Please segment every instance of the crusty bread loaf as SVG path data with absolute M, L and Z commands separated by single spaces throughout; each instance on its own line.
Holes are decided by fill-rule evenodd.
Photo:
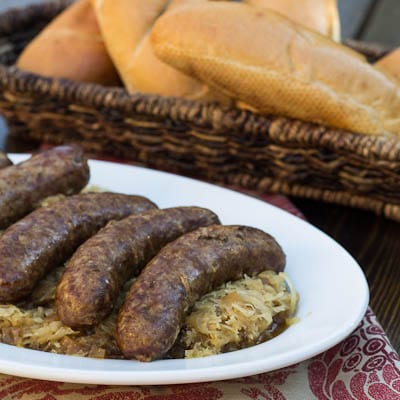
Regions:
M 39 33 L 24 50 L 17 61 L 17 65 L 20 69 L 46 76 L 69 79 L 81 82 L 91 82 L 106 85 L 115 85 L 120 83 L 118 75 L 104 45 L 94 13 L 89 0 L 80 0 L 67 8 Z
M 208 2 L 203 4 L 181 7 L 159 18 L 154 27 L 151 35 L 152 45 L 157 56 L 179 69 L 194 76 L 230 96 L 246 103 L 263 113 L 271 113 L 324 124 L 330 126 L 367 134 L 400 134 L 400 92 L 394 80 L 372 66 L 359 54 L 315 32 L 309 30 L 276 13 L 240 3 L 226 2 Z
M 150 43 L 150 37 L 151 27 L 154 17 L 158 17 L 161 7 L 157 7 L 155 12 L 151 12 L 152 17 L 148 19 L 149 25 L 143 25 L 140 29 L 127 18 L 111 21 L 111 17 L 118 14 L 117 7 L 121 7 L 119 13 L 123 13 L 123 8 L 127 6 L 126 2 L 113 3 L 113 10 L 107 8 L 108 1 L 104 0 L 101 7 L 97 8 L 97 14 L 101 23 L 110 54 L 115 54 L 115 62 L 119 70 L 125 86 L 130 93 L 136 91 L 167 96 L 177 96 L 195 100 L 214 101 L 229 105 L 230 100 L 222 94 L 211 90 L 202 82 L 187 75 L 165 63 L 155 56 Z M 203 3 L 209 0 L 173 0 L 165 3 L 165 12 L 169 12 L 175 8 L 189 4 Z M 148 12 L 145 7 L 136 7 L 137 1 L 130 1 L 131 9 L 126 11 L 125 15 L 130 15 L 133 20 L 142 19 L 142 14 Z M 123 37 L 131 37 L 128 41 L 123 41 Z M 119 49 L 122 53 L 117 56 Z M 109 24 L 105 23 L 109 17 Z M 158 3 L 149 2 L 154 5 Z M 128 30 L 131 36 L 127 32 Z
M 391 76 L 392 77 L 398 82 L 400 82 L 400 48 L 397 48 L 385 56 L 375 63 L 375 66 Z
M 92 2 L 100 29 L 108 51 L 118 71 L 125 86 L 129 90 L 135 90 L 130 83 L 129 72 L 130 60 L 136 49 L 145 38 L 156 20 L 166 8 L 170 0 L 91 0 Z
M 242 0 L 243 2 L 253 6 L 270 9 L 279 13 L 289 18 L 295 22 L 303 25 L 322 34 L 331 38 L 336 41 L 340 41 L 341 33 L 339 13 L 336 0 Z

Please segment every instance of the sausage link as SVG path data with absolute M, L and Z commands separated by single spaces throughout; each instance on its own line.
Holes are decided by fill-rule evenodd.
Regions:
M 41 200 L 51 195 L 60 194 L 71 195 L 80 191 L 87 183 L 89 179 L 89 168 L 83 152 L 80 147 L 73 145 L 71 146 L 59 146 L 34 155 L 26 161 L 0 169 L 0 229 L 5 228 L 30 212 L 38 205 Z
M 8 158 L 6 154 L 0 151 L 0 168 L 3 168 L 7 166 L 12 165 L 12 163 L 10 159 Z
M 87 193 L 75 195 L 54 203 L 47 207 L 39 208 L 9 227 L 0 238 L 0 301 L 9 302 L 20 300 L 30 293 L 39 279 L 45 275 L 50 269 L 65 261 L 75 250 L 79 245 L 90 237 L 110 220 L 123 218 L 131 214 L 142 212 L 156 207 L 151 201 L 143 197 L 112 193 Z
M 219 223 L 218 217 L 209 210 L 196 207 L 179 207 L 161 210 L 153 210 L 126 218 L 120 221 L 113 221 L 80 246 L 69 261 L 56 292 L 56 303 L 58 316 L 65 324 L 76 328 L 93 326 L 102 320 L 112 309 L 125 282 L 139 273 L 146 264 L 163 246 L 185 233 L 196 229 L 200 227 Z
M 117 341 L 125 357 L 130 359 L 135 358 L 141 361 L 149 361 L 163 357 L 175 342 L 186 315 L 195 302 L 202 296 L 227 281 L 241 278 L 245 274 L 252 276 L 265 270 L 283 271 L 285 264 L 285 255 L 277 242 L 268 234 L 258 229 L 244 226 L 230 226 L 212 225 L 184 235 L 164 247 L 147 265 L 131 287 L 119 313 L 117 327 Z

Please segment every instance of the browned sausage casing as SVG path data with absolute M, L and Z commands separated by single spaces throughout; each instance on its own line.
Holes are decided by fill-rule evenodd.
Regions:
M 67 267 L 57 288 L 56 297 L 57 312 L 61 320 L 67 325 L 74 327 L 88 327 L 94 325 L 103 319 L 112 309 L 123 284 L 129 279 L 138 274 L 145 265 L 164 245 L 185 233 L 203 226 L 219 223 L 218 217 L 210 210 L 197 207 L 179 207 L 161 210 L 153 210 L 110 223 L 95 235 L 80 246 L 69 261 Z
M 59 265 L 69 257 L 79 245 L 90 237 L 110 220 L 123 218 L 131 214 L 142 212 L 156 207 L 151 201 L 143 197 L 112 193 L 88 193 L 75 195 L 54 203 L 47 207 L 39 208 L 9 227 L 0 238 L 0 302 L 12 302 L 23 298 L 30 293 L 37 282 L 43 276 L 52 268 Z
M 12 165 L 12 163 L 10 159 L 8 158 L 6 154 L 0 151 L 0 168 L 3 168 L 7 166 Z
M 164 247 L 147 265 L 132 286 L 119 313 L 117 328 L 117 341 L 125 357 L 130 359 L 134 358 L 143 361 L 149 361 L 163 357 L 175 342 L 188 311 L 200 297 L 227 281 L 241 278 L 245 274 L 252 276 L 265 270 L 283 271 L 285 264 L 285 256 L 281 248 L 274 238 L 259 229 L 242 226 L 230 226 L 212 225 L 184 235 Z
M 21 163 L 0 169 L 0 229 L 5 228 L 30 212 L 36 207 L 41 200 L 49 196 L 57 194 L 63 194 L 70 195 L 79 192 L 87 183 L 89 179 L 89 168 L 83 152 L 81 148 L 77 146 L 59 146 L 32 156 L 31 158 Z

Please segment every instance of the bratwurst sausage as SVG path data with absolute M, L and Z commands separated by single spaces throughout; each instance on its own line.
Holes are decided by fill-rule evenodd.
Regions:
M 142 212 L 156 207 L 151 201 L 143 197 L 112 193 L 88 193 L 71 196 L 45 207 L 39 208 L 9 227 L 0 238 L 0 302 L 12 302 L 23 298 L 29 294 L 39 279 L 45 275 L 49 270 L 63 262 L 72 254 L 79 245 L 90 237 L 110 220 L 123 218 L 131 214 Z
M 153 210 L 125 218 L 119 221 L 112 221 L 95 235 L 80 246 L 69 261 L 56 291 L 56 304 L 58 316 L 65 324 L 76 328 L 93 326 L 102 320 L 112 309 L 116 301 L 117 297 L 125 282 L 139 273 L 146 264 L 164 245 L 185 233 L 196 229 L 200 227 L 219 223 L 218 217 L 210 210 L 197 207 L 178 207 L 159 210 Z
M 81 147 L 75 146 L 60 146 L 34 155 L 29 159 L 23 162 L 0 169 L 0 229 L 5 228 L 30 212 L 37 206 L 40 201 L 49 196 L 57 194 L 71 195 L 80 191 L 87 183 L 89 179 L 89 168 Z
M 232 226 L 212 225 L 186 234 L 165 246 L 147 265 L 131 287 L 119 313 L 117 327 L 117 342 L 126 358 L 133 358 L 143 361 L 149 361 L 163 357 L 174 343 L 182 326 L 186 315 L 195 302 L 202 296 L 227 281 L 241 278 L 245 274 L 252 276 L 265 270 L 283 271 L 285 264 L 285 256 L 281 248 L 274 238 L 259 229 L 242 226 Z

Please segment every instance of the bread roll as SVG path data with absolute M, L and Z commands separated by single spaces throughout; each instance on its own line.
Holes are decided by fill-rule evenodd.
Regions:
M 340 41 L 341 31 L 339 14 L 336 0 L 242 0 L 243 2 L 253 6 L 270 9 L 279 13 L 287 17 L 295 22 L 303 25 L 310 29 L 318 32 L 336 41 Z
M 227 105 L 231 101 L 220 93 L 212 91 L 203 83 L 181 72 L 158 59 L 153 52 L 150 42 L 150 34 L 154 18 L 158 17 L 161 8 L 157 8 L 151 12 L 148 25 L 139 27 L 126 18 L 106 24 L 106 19 L 112 16 L 111 9 L 106 9 L 107 0 L 103 0 L 102 7 L 99 7 L 100 2 L 96 1 L 100 21 L 103 28 L 103 32 L 109 47 L 110 54 L 115 54 L 115 62 L 121 74 L 124 84 L 128 91 L 132 92 L 136 91 L 167 96 L 177 96 L 197 100 L 211 101 L 215 100 Z M 164 2 L 166 7 L 165 13 L 175 8 L 189 4 L 203 3 L 209 0 L 173 0 L 169 2 Z M 132 19 L 142 18 L 143 13 L 147 12 L 146 8 L 136 6 L 137 1 L 130 1 L 131 7 L 129 12 L 123 14 L 130 15 Z M 120 12 L 127 4 L 121 1 L 114 4 L 113 12 L 117 15 L 116 7 L 120 7 Z M 128 37 L 131 39 L 123 41 L 122 37 Z M 154 6 L 156 2 L 149 2 Z M 119 57 L 117 51 L 121 51 Z
M 91 82 L 106 85 L 115 85 L 121 82 L 104 45 L 94 13 L 89 0 L 80 0 L 70 6 L 60 14 L 40 33 L 34 39 L 24 50 L 17 61 L 17 66 L 23 70 L 50 77 L 65 78 L 81 82 Z
M 181 7 L 159 18 L 153 29 L 151 37 L 153 49 L 158 57 L 185 72 L 192 75 L 232 97 L 241 100 L 263 113 L 271 113 L 367 134 L 400 134 L 400 92 L 395 82 L 373 67 L 359 54 L 315 32 L 309 30 L 272 11 L 259 9 L 242 3 L 224 2 L 208 2 L 203 4 Z
M 399 83 L 400 83 L 400 48 L 399 48 L 395 50 L 394 50 L 385 56 L 383 57 L 377 62 L 375 64 L 376 67 L 389 74 Z
M 152 93 L 167 96 L 175 96 L 182 97 L 194 100 L 211 101 L 217 101 L 223 104 L 230 104 L 231 100 L 221 93 L 212 90 L 202 82 L 189 76 L 174 68 L 157 58 L 153 51 L 150 41 L 150 31 L 145 38 L 136 49 L 129 62 L 129 67 L 127 70 L 127 76 L 125 80 L 128 84 L 128 89 L 140 91 L 146 93 Z M 173 0 L 165 12 L 169 12 L 177 7 L 190 4 L 203 3 L 209 0 Z
M 136 49 L 145 38 L 156 20 L 166 8 L 170 0 L 91 0 L 92 2 L 102 35 L 108 51 L 118 71 L 125 86 L 129 90 L 136 90 L 130 83 L 130 73 L 129 75 L 130 62 Z

